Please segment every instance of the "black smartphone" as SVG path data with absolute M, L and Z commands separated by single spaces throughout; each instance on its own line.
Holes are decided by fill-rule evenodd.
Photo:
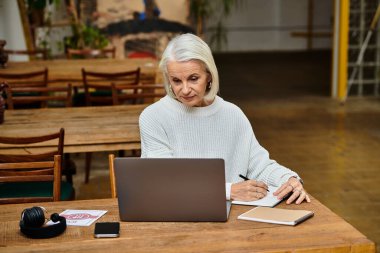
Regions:
M 120 223 L 118 222 L 97 222 L 96 224 L 95 222 L 94 237 L 97 238 L 112 238 L 119 237 L 120 225 Z

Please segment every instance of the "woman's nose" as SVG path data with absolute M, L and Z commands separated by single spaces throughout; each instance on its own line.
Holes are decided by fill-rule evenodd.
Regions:
M 187 83 L 184 83 L 183 86 L 182 91 L 185 95 L 186 94 L 190 93 L 191 90 Z

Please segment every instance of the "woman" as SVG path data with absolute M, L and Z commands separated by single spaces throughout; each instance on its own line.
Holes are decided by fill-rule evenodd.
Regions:
M 310 203 L 310 199 L 303 187 L 302 181 L 296 173 L 282 166 L 270 159 L 267 151 L 260 145 L 256 139 L 249 121 L 241 110 L 235 105 L 225 101 L 217 95 L 219 88 L 219 81 L 217 69 L 210 49 L 206 43 L 196 36 L 191 34 L 184 34 L 173 39 L 168 45 L 163 54 L 160 64 L 160 68 L 163 73 L 165 81 L 166 96 L 159 101 L 146 108 L 142 113 L 139 120 L 141 138 L 142 158 L 178 157 L 185 158 L 221 158 L 225 160 L 226 176 L 226 199 L 231 200 L 238 200 L 249 201 L 263 198 L 267 193 L 268 185 L 281 186 L 274 194 L 280 199 L 289 193 L 293 192 L 287 201 L 288 205 L 293 202 L 299 204 L 305 200 Z M 239 175 L 245 176 L 251 180 L 244 181 Z

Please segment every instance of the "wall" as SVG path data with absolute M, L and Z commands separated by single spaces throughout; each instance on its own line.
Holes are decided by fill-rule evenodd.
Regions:
M 134 11 L 144 12 L 144 5 L 142 0 L 97 0 L 97 9 L 100 14 L 100 18 L 98 20 L 98 27 L 104 27 L 108 24 L 114 22 L 119 22 L 117 21 L 132 19 Z M 188 15 L 187 10 L 187 0 L 156 0 L 156 3 L 160 11 L 160 18 L 179 22 L 183 24 L 187 24 L 187 19 Z
M 24 50 L 26 49 L 26 44 L 19 12 L 18 5 L 16 0 L 0 0 L 0 38 L 6 40 L 7 42 L 5 49 Z M 27 56 L 16 55 L 18 56 L 13 56 L 8 60 L 28 60 Z
M 5 1 L 0 1 L 0 39 L 6 38 L 5 37 L 5 30 L 4 32 L 5 27 L 4 22 L 5 24 L 5 19 L 3 14 L 4 12 Z
M 308 47 L 306 38 L 300 37 L 292 37 L 290 32 L 298 32 L 302 31 L 306 32 L 307 26 L 308 0 L 242 0 L 236 2 L 238 3 L 229 17 L 224 17 L 224 21 L 227 32 L 228 44 L 222 51 L 254 51 L 277 50 L 304 50 Z M 333 1 L 329 0 L 319 0 L 314 2 L 314 17 L 313 22 L 315 31 L 329 32 L 332 31 Z M 332 48 L 332 37 L 313 38 L 313 49 Z M 208 30 L 205 34 L 205 40 L 210 41 L 211 32 Z M 209 29 L 213 24 L 213 20 L 208 20 L 206 24 Z

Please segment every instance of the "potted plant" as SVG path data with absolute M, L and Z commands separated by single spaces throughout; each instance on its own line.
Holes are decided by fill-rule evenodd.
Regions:
M 107 38 L 102 34 L 100 32 L 97 28 L 85 25 L 80 19 L 77 11 L 73 1 L 70 1 L 67 9 L 71 18 L 71 23 L 73 34 L 73 36 L 65 39 L 65 48 L 80 49 L 101 49 L 107 46 L 109 42 Z

